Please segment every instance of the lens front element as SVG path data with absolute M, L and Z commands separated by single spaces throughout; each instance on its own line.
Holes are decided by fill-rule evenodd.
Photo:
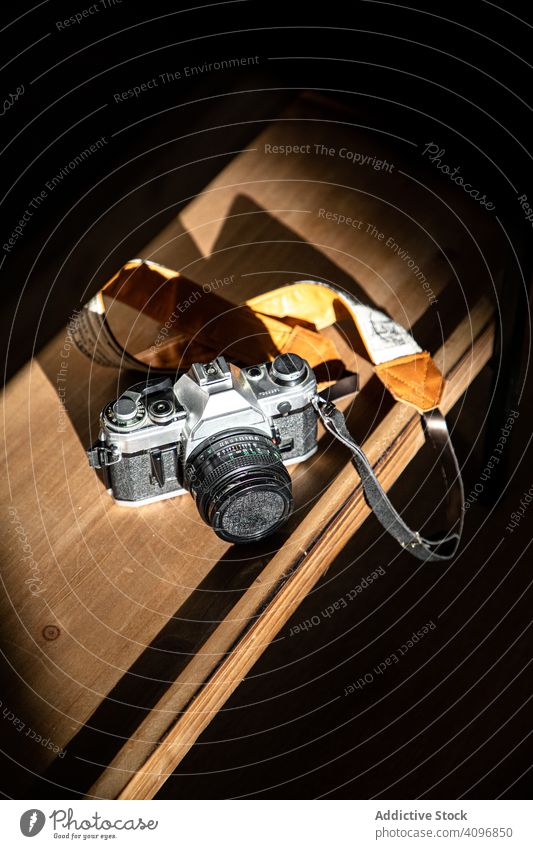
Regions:
M 188 458 L 184 471 L 184 484 L 194 497 L 201 516 L 214 530 L 218 536 L 227 541 L 240 543 L 258 540 L 270 534 L 281 525 L 291 512 L 293 503 L 290 477 L 281 459 L 280 452 L 266 435 L 250 429 L 230 431 L 205 441 Z

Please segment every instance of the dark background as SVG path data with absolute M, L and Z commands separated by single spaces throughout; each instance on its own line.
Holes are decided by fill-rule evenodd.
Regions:
M 531 115 L 530 25 L 488 3 L 419 5 L 419 11 L 379 2 L 313 6 L 301 3 L 227 2 L 180 12 L 174 4 L 118 2 L 65 29 L 57 30 L 57 22 L 91 5 L 48 1 L 10 23 L 4 12 L 2 92 L 5 98 L 23 84 L 25 92 L 2 118 L 2 203 L 4 244 L 33 196 L 78 153 L 104 135 L 107 143 L 50 192 L 3 263 L 1 272 L 5 302 L 0 337 L 6 350 L 11 329 L 13 337 L 6 363 L 9 375 L 27 359 L 35 345 L 40 346 L 98 287 L 222 168 L 229 157 L 258 133 L 261 120 L 269 121 L 302 88 L 345 99 L 358 115 L 371 115 L 373 125 L 393 133 L 408 128 L 411 137 L 431 141 L 436 137 L 479 185 L 488 185 L 507 228 L 518 235 L 525 224 L 509 182 L 527 194 L 532 175 L 528 131 Z M 153 89 L 138 98 L 116 103 L 113 95 L 164 73 L 233 56 L 259 56 L 259 63 L 233 71 L 203 73 Z M 183 167 L 189 160 L 206 158 L 196 166 Z M 180 195 L 176 194 L 175 174 L 179 174 Z
M 521 274 L 529 285 L 531 228 L 518 207 L 517 194 L 533 195 L 530 148 L 532 75 L 531 26 L 517 4 L 413 2 L 412 9 L 379 2 L 336 4 L 229 2 L 180 10 L 173 4 L 116 2 L 62 31 L 55 24 L 92 4 L 48 2 L 5 9 L 2 20 L 2 98 L 24 85 L 24 93 L 2 117 L 2 245 L 33 197 L 74 156 L 104 135 L 107 143 L 46 196 L 10 253 L 0 250 L 3 304 L 0 335 L 9 378 L 123 262 L 131 258 L 194 195 L 303 88 L 344 100 L 360 118 L 394 133 L 408 126 L 411 137 L 430 142 L 435 136 L 478 185 L 488 186 L 516 251 L 502 294 L 504 367 L 497 386 L 496 403 L 502 410 L 514 405 L 526 370 L 528 304 Z M 462 567 L 478 575 L 439 629 L 439 639 L 461 641 L 461 624 L 480 651 L 454 671 L 463 656 L 447 650 L 442 666 L 433 658 L 429 677 L 409 679 L 429 645 L 394 672 L 359 695 L 330 701 L 351 680 L 349 658 L 364 649 L 368 668 L 381 659 L 379 644 L 362 649 L 383 628 L 379 604 L 388 605 L 380 583 L 367 596 L 357 628 L 349 610 L 306 634 L 290 639 L 286 629 L 182 765 L 179 776 L 166 783 L 160 796 L 201 797 L 250 794 L 303 797 L 323 795 L 413 797 L 424 793 L 439 778 L 434 797 L 527 795 L 531 762 L 529 693 L 531 646 L 527 629 L 530 607 L 527 525 L 503 543 L 504 556 L 484 562 L 500 540 L 502 524 L 530 484 L 531 454 L 521 455 L 530 436 L 528 416 L 523 413 L 515 433 L 507 471 L 514 479 L 499 506 L 499 537 L 475 536 L 455 563 L 443 592 L 434 588 L 436 616 L 458 592 Z M 259 56 L 258 63 L 238 70 L 200 74 L 158 87 L 136 99 L 115 103 L 114 94 L 166 73 L 232 56 Z M 342 595 L 348 562 L 363 551 L 378 527 L 369 520 L 353 546 L 294 618 L 298 622 Z M 460 454 L 476 436 L 494 376 L 487 369 L 474 387 L 479 403 L 458 433 Z M 417 569 L 405 587 L 400 573 L 398 593 L 418 598 L 434 579 Z M 472 620 L 467 598 L 480 581 L 487 604 Z M 422 767 L 415 766 L 454 735 L 460 715 L 473 722 Z M 476 479 L 483 456 L 483 439 L 466 472 L 465 486 Z M 451 684 L 413 706 L 448 673 Z M 416 615 L 399 626 L 398 638 L 420 625 Z M 479 677 L 506 649 L 510 651 L 483 679 Z M 383 539 L 383 563 L 394 556 Z M 405 699 L 406 717 L 380 731 L 401 714 Z M 9 795 L 9 779 L 4 772 L 3 792 Z M 512 562 L 517 568 L 499 585 Z M 497 619 L 513 609 L 502 625 Z

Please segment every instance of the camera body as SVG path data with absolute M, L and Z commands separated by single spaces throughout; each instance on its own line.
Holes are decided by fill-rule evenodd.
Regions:
M 292 508 L 291 482 L 285 466 L 308 459 L 317 449 L 317 417 L 311 400 L 316 393 L 316 377 L 307 362 L 295 354 L 281 354 L 272 362 L 240 369 L 220 356 L 210 363 L 196 363 L 173 384 L 171 378 L 136 384 L 105 406 L 101 414 L 99 440 L 87 451 L 90 465 L 102 470 L 105 484 L 118 504 L 136 506 L 190 492 L 194 497 L 201 516 L 224 539 L 234 542 L 252 541 L 268 535 L 286 519 Z

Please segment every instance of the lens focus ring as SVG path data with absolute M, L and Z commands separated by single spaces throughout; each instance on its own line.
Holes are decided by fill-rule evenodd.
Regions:
M 189 457 L 184 470 L 184 484 L 194 496 L 201 516 L 221 538 L 233 542 L 244 542 L 260 539 L 271 533 L 287 518 L 292 508 L 291 481 L 278 450 L 267 436 L 257 431 L 244 429 L 236 432 L 228 432 L 206 441 Z

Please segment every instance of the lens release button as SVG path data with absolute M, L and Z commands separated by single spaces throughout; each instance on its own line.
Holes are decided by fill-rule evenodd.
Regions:
M 282 401 L 284 402 L 279 403 L 277 407 L 278 412 L 282 415 L 284 416 L 288 414 L 291 410 L 291 403 L 287 401 Z

